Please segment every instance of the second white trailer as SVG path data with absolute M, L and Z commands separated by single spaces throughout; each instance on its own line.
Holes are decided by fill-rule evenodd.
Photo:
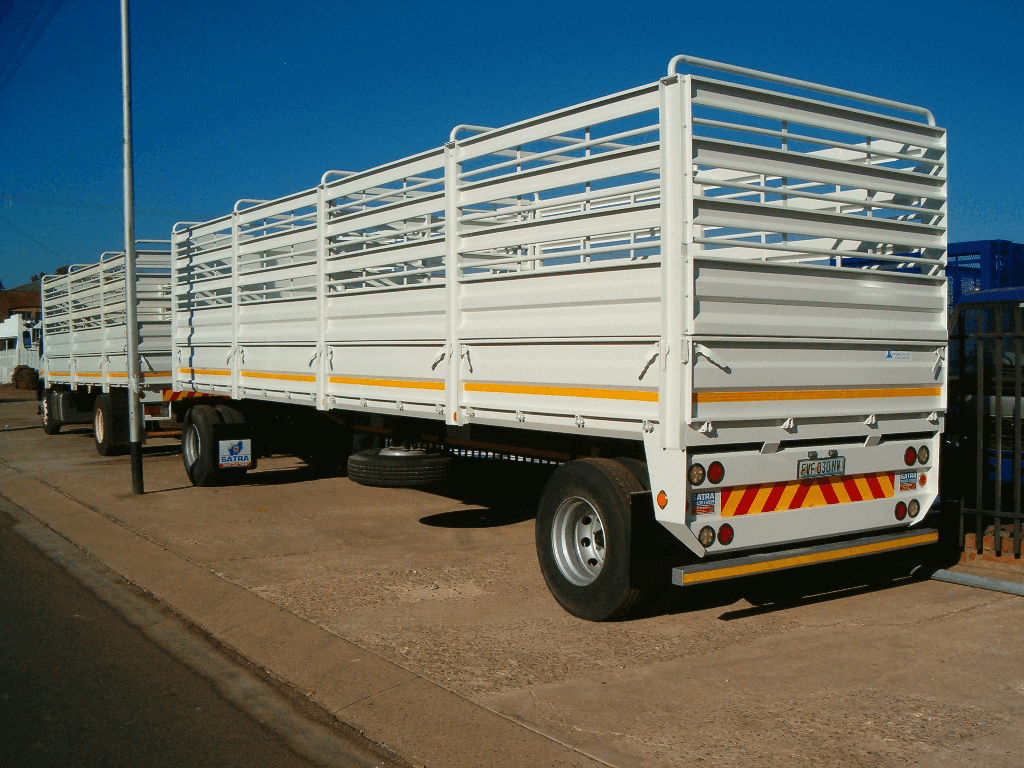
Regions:
M 43 427 L 47 434 L 56 434 L 64 424 L 92 423 L 97 451 L 104 456 L 128 446 L 128 346 L 126 316 L 125 253 L 107 251 L 95 263 L 70 266 L 65 274 L 46 275 L 41 279 L 43 343 L 41 376 L 44 380 L 41 409 Z M 141 367 L 140 395 L 145 422 L 150 423 L 171 418 L 170 405 L 164 400 L 171 387 L 171 261 L 168 241 L 138 241 L 136 259 L 139 346 Z

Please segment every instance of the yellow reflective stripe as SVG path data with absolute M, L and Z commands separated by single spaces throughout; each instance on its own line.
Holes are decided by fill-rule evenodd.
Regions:
M 840 481 L 841 482 L 832 482 L 831 487 L 840 503 L 851 503 L 851 498 L 845 487 L 844 483 Z
M 827 506 L 827 502 L 821 489 L 821 486 L 815 483 L 810 488 L 801 504 L 801 508 L 810 508 Z
M 76 371 L 75 374 L 76 377 L 80 376 L 85 377 L 101 377 L 103 374 L 100 372 Z
M 683 583 L 686 584 L 771 571 L 785 568 L 824 562 L 855 556 L 877 553 L 905 547 L 938 542 L 938 532 L 934 532 L 888 541 L 869 544 L 829 551 L 796 556 L 769 561 L 707 570 L 683 574 Z
M 895 475 L 887 473 L 877 476 L 878 482 L 884 493 L 886 498 L 892 497 L 894 494 L 894 479 Z
M 724 517 L 733 516 L 738 506 L 743 495 L 742 493 L 734 493 L 729 495 L 727 502 L 723 504 L 721 515 Z
M 751 508 L 747 514 L 754 514 L 762 512 L 769 496 L 774 488 L 774 484 L 768 484 L 759 489 L 752 503 Z
M 605 388 L 566 387 L 542 385 L 522 385 L 474 382 L 465 382 L 463 388 L 467 391 L 508 394 L 521 394 L 566 397 L 576 397 L 654 402 L 658 402 L 658 392 L 651 390 L 624 390 Z
M 860 493 L 862 499 L 869 500 L 874 498 L 874 494 L 867 482 L 866 477 L 862 476 L 855 476 L 854 480 L 857 488 Z M 884 492 L 886 486 L 880 484 Z
M 800 489 L 800 483 L 790 483 L 783 492 L 778 504 L 774 505 L 776 510 L 784 510 L 789 509 L 789 505 L 793 503 L 793 498 Z
M 896 388 L 823 389 L 803 390 L 740 391 L 716 391 L 694 392 L 693 398 L 696 403 L 745 402 L 809 400 L 855 399 L 910 397 L 941 397 L 941 387 L 900 387 Z
M 270 373 L 268 372 L 241 371 L 240 376 L 246 378 L 254 378 L 278 380 L 309 382 L 316 382 L 316 376 L 311 374 Z
M 179 373 L 192 376 L 198 375 L 219 376 L 230 376 L 231 374 L 230 370 L 207 369 L 191 368 L 179 368 Z
M 144 378 L 166 377 L 171 375 L 170 371 L 165 372 L 161 371 L 156 372 L 145 372 L 140 375 Z M 109 372 L 106 376 L 113 378 L 127 378 L 128 374 L 123 372 Z
M 435 390 L 442 390 L 446 387 L 443 381 L 417 380 L 384 379 L 361 377 L 329 376 L 329 383 L 398 388 L 426 389 Z

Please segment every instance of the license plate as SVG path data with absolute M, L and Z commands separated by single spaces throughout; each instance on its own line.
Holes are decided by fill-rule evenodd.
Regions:
M 845 474 L 845 457 L 840 456 L 823 459 L 813 459 L 799 460 L 797 470 L 797 479 L 801 480 L 822 477 L 837 476 Z
M 251 467 L 252 461 L 251 439 L 227 440 L 218 442 L 220 468 L 236 468 Z

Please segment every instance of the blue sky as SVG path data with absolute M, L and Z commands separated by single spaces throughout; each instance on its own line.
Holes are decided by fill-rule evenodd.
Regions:
M 166 238 L 175 220 L 206 220 L 228 212 L 237 198 L 272 198 L 314 186 L 327 169 L 359 170 L 442 144 L 456 123 L 499 125 L 658 79 L 674 54 L 683 52 L 927 106 L 949 133 L 950 241 L 1000 238 L 1024 242 L 1024 66 L 1020 57 L 1024 4 L 1007 0 L 867 3 L 760 2 L 486 3 L 195 1 L 136 0 L 132 5 L 135 171 L 138 238 Z M 40 2 L 0 1 L 0 97 L 0 280 L 10 287 L 65 263 L 84 263 L 122 245 L 119 8 L 117 0 L 64 0 L 12 77 L 10 61 Z

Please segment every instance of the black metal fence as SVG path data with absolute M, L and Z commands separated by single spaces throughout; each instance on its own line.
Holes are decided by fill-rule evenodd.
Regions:
M 1022 538 L 1022 367 L 1024 344 L 1024 301 L 1000 295 L 1005 300 L 963 303 L 957 306 L 950 318 L 947 421 L 942 453 L 941 494 L 947 505 L 955 503 L 959 506 L 959 543 L 962 551 L 967 533 L 973 532 L 976 551 L 981 555 L 990 536 L 993 553 L 998 557 L 1011 556 L 1007 550 L 1012 541 L 1012 557 L 1020 559 Z

